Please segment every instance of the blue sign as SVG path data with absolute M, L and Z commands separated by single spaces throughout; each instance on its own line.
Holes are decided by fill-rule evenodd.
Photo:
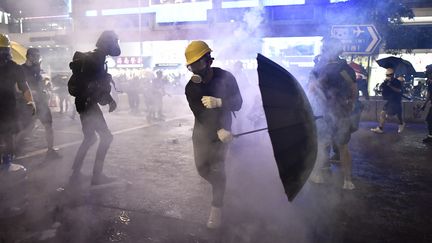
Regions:
M 333 25 L 331 31 L 331 36 L 339 39 L 343 42 L 344 53 L 349 54 L 372 54 L 381 41 L 381 38 L 378 33 L 374 25 Z

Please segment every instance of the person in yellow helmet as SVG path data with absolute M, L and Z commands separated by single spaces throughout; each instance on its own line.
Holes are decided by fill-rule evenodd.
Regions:
M 0 150 L 1 158 L 1 163 L 0 170 L 11 172 L 25 170 L 23 166 L 12 163 L 14 150 L 13 136 L 17 131 L 17 115 L 16 106 L 15 85 L 21 91 L 28 105 L 32 108 L 33 114 L 37 111 L 29 88 L 25 80 L 22 68 L 12 60 L 10 40 L 6 34 L 0 34 L 0 111 L 0 143 L 4 143 L 4 149 Z
M 220 68 L 215 67 L 211 67 L 213 60 L 210 54 L 212 50 L 209 47 L 204 41 L 192 41 L 187 47 L 185 51 L 186 63 L 188 69 L 193 75 L 185 88 L 185 92 L 190 108 L 194 115 L 195 119 L 192 138 L 193 142 L 194 158 L 199 175 L 209 182 L 212 187 L 212 205 L 209 218 L 207 224 L 207 228 L 218 228 L 221 224 L 221 211 L 226 183 L 225 166 L 224 166 L 228 143 L 233 139 L 231 132 L 232 116 L 232 112 L 240 110 L 243 101 L 235 77 L 229 72 Z

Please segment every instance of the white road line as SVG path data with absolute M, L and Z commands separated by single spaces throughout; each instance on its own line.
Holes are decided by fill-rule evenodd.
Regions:
M 124 129 L 122 129 L 111 133 L 115 135 L 137 130 L 140 129 L 153 126 L 158 124 L 163 123 L 163 122 L 158 122 L 160 123 L 146 124 Z M 46 153 L 47 149 L 42 149 L 34 151 L 33 151 L 21 156 L 18 157 L 14 160 L 19 160 L 29 158 L 38 155 Z M 56 145 L 57 148 L 61 149 L 79 144 L 83 141 L 81 140 L 77 141 L 76 141 L 63 144 L 59 145 Z M 180 119 L 191 117 L 191 115 L 186 115 L 184 116 L 174 117 L 174 118 L 166 120 L 165 122 L 168 122 Z

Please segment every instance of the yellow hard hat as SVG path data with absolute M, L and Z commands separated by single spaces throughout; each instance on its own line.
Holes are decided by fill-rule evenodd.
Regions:
M 5 47 L 10 48 L 10 41 L 7 35 L 6 35 L 2 33 L 0 33 L 0 47 Z
M 192 41 L 187 47 L 185 51 L 186 63 L 186 65 L 189 65 L 195 62 L 205 55 L 206 54 L 212 51 L 207 44 L 203 41 Z

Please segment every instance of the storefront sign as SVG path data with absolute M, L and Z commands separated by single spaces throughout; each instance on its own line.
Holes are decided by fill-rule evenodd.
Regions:
M 134 68 L 143 67 L 143 60 L 141 56 L 121 56 L 116 58 L 116 67 L 119 68 Z
M 7 24 L 5 25 L 9 24 L 9 19 L 11 15 L 11 14 L 6 12 L 0 11 L 0 24 Z

